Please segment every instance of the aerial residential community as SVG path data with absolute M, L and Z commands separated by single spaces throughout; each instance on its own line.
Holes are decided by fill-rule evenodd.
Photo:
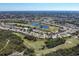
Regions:
M 27 35 L 33 36 L 38 38 L 57 38 L 57 37 L 62 37 L 62 36 L 71 36 L 71 34 L 79 30 L 79 27 L 76 26 L 72 24 L 68 24 L 65 26 L 65 25 L 57 25 L 53 23 L 50 23 L 51 20 L 49 22 L 46 21 L 46 22 L 44 21 L 44 23 L 43 22 L 42 23 L 40 23 L 38 21 L 37 22 L 35 20 L 33 22 L 32 21 L 30 22 L 30 21 L 28 21 L 28 24 L 18 24 L 18 23 L 4 23 L 4 22 L 1 22 L 1 24 L 0 24 L 0 29 L 4 29 L 4 30 L 10 30 L 10 31 L 20 32 L 26 34 Z M 44 19 L 42 19 L 42 22 L 43 20 L 46 19 L 46 20 L 49 20 L 49 17 L 47 19 L 43 17 Z M 40 22 L 41 22 L 41 20 L 39 18 Z M 52 22 L 54 21 L 52 20 Z M 47 23 L 45 24 L 45 23 Z M 53 24 L 51 25 L 51 24 Z M 42 17 L 41 17 L 42 18 Z M 27 19 L 26 19 L 27 20 Z M 54 28 L 53 28 L 54 27 Z M 53 31 L 52 31 L 53 30 Z
M 79 55 L 79 47 L 78 49 L 79 45 L 79 11 L 0 11 L 0 55 L 3 56 L 75 56 Z M 16 5 L 17 7 L 17 4 Z

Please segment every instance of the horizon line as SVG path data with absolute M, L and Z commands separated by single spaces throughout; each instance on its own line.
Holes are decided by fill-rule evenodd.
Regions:
M 9 11 L 79 11 L 79 10 L 8 10 Z M 0 10 L 0 12 L 1 12 L 1 11 Z M 7 11 L 7 10 L 6 10 L 6 11 Z

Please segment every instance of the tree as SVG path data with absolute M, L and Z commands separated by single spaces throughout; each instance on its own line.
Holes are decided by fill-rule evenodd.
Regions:
M 79 56 L 79 45 L 76 46 L 68 49 L 61 49 L 54 52 L 52 52 L 45 55 L 47 56 Z
M 63 38 L 58 38 L 54 39 L 49 39 L 45 42 L 46 46 L 46 47 L 51 48 L 52 48 L 58 45 L 63 44 L 65 43 L 65 39 Z
M 30 48 L 27 48 L 24 53 L 24 55 L 28 55 L 32 56 L 36 55 L 34 53 L 34 49 L 32 48 L 28 49 Z

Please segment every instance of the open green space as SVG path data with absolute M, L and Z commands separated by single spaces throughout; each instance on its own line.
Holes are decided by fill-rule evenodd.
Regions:
M 30 49 L 30 47 L 34 49 L 34 50 L 38 50 L 42 48 L 45 44 L 45 41 L 47 40 L 41 39 L 37 39 L 37 41 L 34 41 L 23 38 L 26 36 L 20 33 L 13 33 L 15 34 L 20 37 L 21 37 L 24 42 L 23 42 L 26 47 L 27 45 Z
M 68 39 L 67 39 L 65 43 L 57 46 L 53 48 L 43 50 L 39 51 L 36 52 L 37 55 L 44 55 L 49 53 L 52 52 L 56 51 L 60 49 L 68 49 L 73 47 L 79 44 L 79 39 L 74 39 L 76 38 L 72 37 Z
M 53 32 L 58 32 L 59 27 L 53 26 L 49 26 L 49 27 L 48 31 Z

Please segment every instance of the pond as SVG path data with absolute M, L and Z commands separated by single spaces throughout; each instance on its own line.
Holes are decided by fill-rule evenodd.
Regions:
M 36 22 L 32 22 L 32 26 L 38 27 L 42 29 L 48 29 L 50 27 L 46 25 L 41 25 L 41 24 Z

